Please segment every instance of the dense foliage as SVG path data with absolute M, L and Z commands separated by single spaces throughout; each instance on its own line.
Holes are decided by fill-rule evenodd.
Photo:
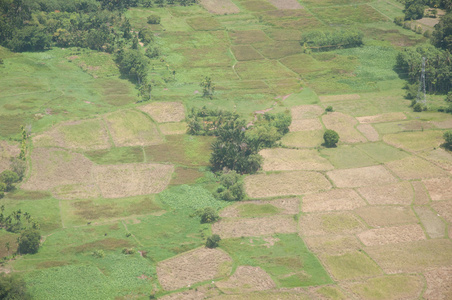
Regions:
M 218 109 L 207 109 L 204 105 L 204 107 L 200 109 L 192 108 L 187 119 L 188 128 L 187 133 L 191 135 L 217 135 L 217 130 L 226 122 L 237 120 L 240 116 L 236 113 L 222 110 Z
M 339 29 L 341 30 L 331 31 L 316 30 L 307 32 L 302 35 L 301 44 L 311 48 L 322 50 L 329 50 L 339 48 L 343 48 L 358 47 L 364 44 L 362 40 L 364 35 L 361 31 L 354 29 Z
M 405 3 L 405 11 L 404 9 L 405 16 L 405 20 L 415 20 L 420 19 L 424 17 L 425 4 L 425 0 L 406 0 Z
M 327 129 L 324 134 L 323 139 L 324 137 L 324 145 L 327 147 L 335 147 L 336 145 L 339 141 L 339 136 L 337 132 L 333 130 L 329 129 Z
M 444 131 L 443 137 L 445 140 L 445 146 L 450 149 L 452 149 L 452 131 L 446 131 L 445 133 Z
M 27 291 L 26 285 L 23 279 L 17 276 L 18 275 L 14 275 L 0 274 L 0 299 L 9 300 L 27 300 L 32 299 L 30 295 Z
M 452 12 L 450 12 L 443 16 L 442 16 L 438 24 L 435 25 L 435 30 L 433 31 L 431 40 L 433 45 L 437 47 L 445 50 L 452 51 Z
M 206 247 L 209 248 L 215 248 L 219 246 L 219 243 L 221 240 L 220 236 L 216 234 L 212 234 L 214 235 L 208 237 L 206 241 Z
M 228 201 L 238 201 L 243 200 L 245 196 L 245 192 L 244 185 L 242 180 L 242 176 L 238 174 L 234 171 L 230 171 L 226 170 L 227 171 L 223 172 L 219 178 L 220 185 L 217 189 L 215 196 L 220 199 Z
M 41 235 L 38 229 L 30 228 L 22 232 L 19 238 L 19 241 L 18 250 L 20 254 L 32 254 L 37 253 L 40 245 Z
M 219 216 L 216 210 L 211 207 L 205 207 L 205 208 L 197 210 L 195 213 L 195 215 L 200 217 L 201 220 L 199 221 L 203 224 L 206 223 L 213 223 L 219 220 Z

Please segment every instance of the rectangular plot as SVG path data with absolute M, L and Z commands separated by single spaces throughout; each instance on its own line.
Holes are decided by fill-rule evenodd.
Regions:
M 367 206 L 365 207 L 361 207 L 355 210 L 355 213 L 359 215 L 369 226 L 374 227 L 382 227 L 400 225 L 408 223 L 418 223 L 418 220 L 413 212 L 409 207 L 393 206 Z
M 282 58 L 302 52 L 302 47 L 298 41 L 277 41 L 279 42 L 256 44 L 254 45 L 257 50 L 263 55 L 267 58 L 272 59 L 278 59 Z
M 341 113 L 337 112 L 333 112 L 323 116 L 322 117 L 323 122 L 326 128 L 334 130 L 338 133 L 340 137 L 340 141 L 343 141 L 349 143 L 367 142 L 366 138 L 362 135 L 355 129 L 355 125 L 357 124 L 357 120 L 351 116 Z
M 421 207 L 415 206 L 414 209 L 420 220 L 428 235 L 432 238 L 441 238 L 445 237 L 446 229 L 446 225 L 439 217 L 436 212 L 432 211 L 429 207 Z
M 229 35 L 234 45 L 235 44 L 250 44 L 259 42 L 263 42 L 270 41 L 270 40 L 262 30 L 248 30 L 244 31 L 237 31 L 229 32 Z
M 305 150 L 288 149 L 280 148 L 273 148 L 271 149 L 264 149 L 259 152 L 264 157 L 263 170 L 268 171 L 298 170 L 315 170 L 319 171 L 324 170 L 330 170 L 334 168 L 327 160 L 319 155 L 318 151 L 305 149 Z
M 231 49 L 236 59 L 239 61 L 256 60 L 263 59 L 264 57 L 251 46 L 249 45 L 238 45 L 234 46 L 231 46 Z
M 280 10 L 290 10 L 299 9 L 303 8 L 297 0 L 270 0 L 268 1 Z
M 323 255 L 321 257 L 325 264 L 333 276 L 338 280 L 347 280 L 373 276 L 382 274 L 381 270 L 376 263 L 363 253 L 359 251 L 355 251 L 333 256 Z
M 282 144 L 288 146 L 300 148 L 313 148 L 318 146 L 322 144 L 324 140 L 323 139 L 323 130 L 307 130 L 304 131 L 291 132 L 285 135 L 281 140 Z
M 431 179 L 425 180 L 423 182 L 429 193 L 432 200 L 436 201 L 437 200 L 452 200 L 452 180 L 449 178 L 435 178 Z
M 386 166 L 398 176 L 402 179 L 407 180 L 425 179 L 438 177 L 444 177 L 448 175 L 445 171 L 429 162 L 422 159 L 416 156 L 410 156 L 400 160 L 388 162 L 387 161 Z
M 207 10 L 211 13 L 214 14 L 224 15 L 225 14 L 230 14 L 239 13 L 240 9 L 230 0 L 200 0 L 200 4 Z
M 328 213 L 312 213 L 301 216 L 300 222 L 300 232 L 303 236 L 334 235 L 342 235 L 355 234 L 361 232 L 366 229 L 366 225 L 357 217 L 353 213 L 347 212 L 330 212 Z
M 372 23 L 380 21 L 386 21 L 387 19 L 372 7 L 368 5 L 358 5 L 356 6 L 341 6 L 326 8 L 313 8 L 312 10 L 314 14 L 315 14 L 326 23 L 330 25 L 350 25 L 358 23 Z
M 417 224 L 411 224 L 402 226 L 372 229 L 358 234 L 358 238 L 362 241 L 364 245 L 368 246 L 383 245 L 396 243 L 400 243 L 424 240 L 426 239 L 424 232 L 421 226 Z
M 332 211 L 353 210 L 359 207 L 366 205 L 365 201 L 352 189 L 335 189 L 330 191 L 316 194 L 304 195 L 302 202 L 302 211 L 305 212 Z
M 376 186 L 368 186 L 359 188 L 358 191 L 371 205 L 384 205 L 391 204 L 410 205 L 413 200 L 413 191 L 411 185 L 408 181 L 388 185 Z
M 276 61 L 271 61 L 265 60 L 256 62 L 253 61 L 239 62 L 236 64 L 235 69 L 240 77 L 245 80 L 268 79 L 285 78 L 290 77 L 294 77 L 294 74 L 288 70 Z
M 222 26 L 217 20 L 211 17 L 194 17 L 196 18 L 192 18 L 186 19 L 186 21 L 193 29 L 198 31 L 205 30 L 217 30 L 221 28 Z
M 394 183 L 398 181 L 391 173 L 382 166 L 372 166 L 368 167 L 358 168 L 353 169 L 335 170 L 327 172 L 328 177 L 330 177 L 336 185 L 338 187 L 357 187 L 373 185 L 380 185 Z

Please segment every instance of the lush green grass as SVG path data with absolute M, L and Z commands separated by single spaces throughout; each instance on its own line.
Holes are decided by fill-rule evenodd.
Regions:
M 349 25 L 357 23 L 369 23 L 381 21 L 387 21 L 387 18 L 385 17 L 376 10 L 370 6 L 363 4 L 365 5 L 342 6 L 337 6 L 325 8 L 312 8 L 311 11 L 319 18 L 327 24 L 332 25 Z
M 316 257 L 308 250 L 299 236 L 295 234 L 275 235 L 279 240 L 274 245 L 267 248 L 265 241 L 261 238 L 253 238 L 253 243 L 251 244 L 248 239 L 229 239 L 221 241 L 220 247 L 228 252 L 234 260 L 237 265 L 245 265 L 258 266 L 264 269 L 273 279 L 278 287 L 290 287 L 320 285 L 332 282 L 328 275 Z
M 321 150 L 321 154 L 325 157 L 332 163 L 335 168 L 353 168 L 364 167 L 379 164 L 363 151 L 356 147 L 347 145 L 343 145 L 336 148 L 326 148 Z
M 357 145 L 356 147 L 364 152 L 380 163 L 384 163 L 390 161 L 398 160 L 407 157 L 409 154 L 402 150 L 380 142 L 375 143 L 369 143 Z
M 115 147 L 105 150 L 101 150 L 89 151 L 84 153 L 89 159 L 98 164 L 107 164 L 130 163 L 138 163 L 144 161 L 144 153 L 142 147 Z
M 363 277 L 373 276 L 382 274 L 382 272 L 376 263 L 365 254 L 359 251 L 355 251 L 353 252 L 349 252 L 341 255 L 331 256 L 325 256 L 325 263 L 334 277 L 339 280 L 351 279 L 355 279 Z
M 277 214 L 280 210 L 276 207 L 270 204 L 264 204 L 260 205 L 256 204 L 249 203 L 245 204 L 240 204 L 237 208 L 241 217 L 258 217 L 272 215 Z

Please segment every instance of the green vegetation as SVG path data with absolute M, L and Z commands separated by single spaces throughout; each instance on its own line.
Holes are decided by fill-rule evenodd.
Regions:
M 445 146 L 452 149 L 452 131 L 446 131 L 445 133 L 444 131 L 443 137 L 445 141 Z
M 19 239 L 18 252 L 21 254 L 32 254 L 37 253 L 40 245 L 41 235 L 39 231 L 35 229 L 28 229 L 24 231 L 20 235 Z
M 260 217 L 274 215 L 279 213 L 280 211 L 278 208 L 270 204 L 257 204 L 245 203 L 247 204 L 242 204 L 239 206 L 237 208 L 241 217 Z
M 26 285 L 24 280 L 16 275 L 9 275 L 2 273 L 0 276 L 0 298 L 7 300 L 19 299 L 24 300 L 28 300 L 32 299 L 31 295 L 28 293 Z
M 220 236 L 216 234 L 213 235 L 208 237 L 206 241 L 206 247 L 209 248 L 215 248 L 219 246 L 219 243 L 221 240 Z
M 324 140 L 324 145 L 329 148 L 333 147 L 337 146 L 336 145 L 339 141 L 339 136 L 337 132 L 333 130 L 329 129 L 327 129 L 324 134 L 323 136 Z
M 217 189 L 215 194 L 214 194 L 216 198 L 228 201 L 239 201 L 244 199 L 245 195 L 245 191 L 243 181 L 241 176 L 234 170 L 230 171 L 227 170 L 222 172 L 222 173 L 219 177 L 219 181 L 220 185 Z
M 349 30 L 327 31 L 323 31 L 318 30 L 306 32 L 302 35 L 301 44 L 309 46 L 312 49 L 316 49 L 320 51 L 323 51 L 340 48 L 358 47 L 364 44 L 362 40 L 364 35 L 363 32 L 356 30 Z
M 205 207 L 207 208 L 197 210 L 195 213 L 195 215 L 200 217 L 201 219 L 201 223 L 213 223 L 219 220 L 219 216 L 217 212 L 212 208 L 210 207 Z

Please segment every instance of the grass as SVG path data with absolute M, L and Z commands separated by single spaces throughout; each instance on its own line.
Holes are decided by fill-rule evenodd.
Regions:
M 416 297 L 421 292 L 423 284 L 421 278 L 411 275 L 396 275 L 392 276 L 385 276 L 372 278 L 365 281 L 365 282 L 353 284 L 351 290 L 362 298 L 369 299 L 395 299 L 405 297 Z
M 142 147 L 112 147 L 114 148 L 104 150 L 100 150 L 90 151 L 84 153 L 89 159 L 97 164 L 108 164 L 131 163 L 139 163 L 144 161 L 144 153 Z
M 190 18 L 186 20 L 189 25 L 195 30 L 197 31 L 206 30 L 217 30 L 221 28 L 221 25 L 215 18 L 211 17 L 197 17 L 193 18 Z
M 364 152 L 357 146 L 343 145 L 336 148 L 326 148 L 321 150 L 321 154 L 329 160 L 335 168 L 355 168 L 369 166 L 377 164 L 377 162 Z
M 229 239 L 221 241 L 220 247 L 226 251 L 234 260 L 237 265 L 245 265 L 258 266 L 265 270 L 272 278 L 278 287 L 291 287 L 308 286 L 326 284 L 332 282 L 328 275 L 318 260 L 307 248 L 302 240 L 296 234 L 281 234 L 273 236 L 279 239 L 269 250 L 261 238 L 253 238 L 252 244 L 246 239 Z
M 444 140 L 442 136 L 444 132 L 435 130 L 429 131 L 403 132 L 393 134 L 389 134 L 384 136 L 383 140 L 389 144 L 406 150 L 415 152 L 420 151 L 430 150 L 439 146 L 443 143 Z
M 312 8 L 311 11 L 319 18 L 327 24 L 331 26 L 343 25 L 347 25 L 378 22 L 381 21 L 387 21 L 387 18 L 385 17 L 369 5 L 356 5 L 352 6 L 338 6 L 326 8 Z
M 281 140 L 282 144 L 290 147 L 307 148 L 313 148 L 319 146 L 324 142 L 323 137 L 324 130 L 313 130 L 309 131 L 291 132 L 284 136 Z
M 204 174 L 196 169 L 181 167 L 176 167 L 175 171 L 172 178 L 170 182 L 170 185 L 193 184 L 197 182 L 196 181 L 204 176 Z
M 377 142 L 375 143 L 370 143 L 360 144 L 355 147 L 363 151 L 368 155 L 380 163 L 385 163 L 391 161 L 398 160 L 407 157 L 409 154 L 402 150 L 391 146 L 381 142 Z
M 238 61 L 242 61 L 255 60 L 263 59 L 264 57 L 251 46 L 249 45 L 237 45 L 235 46 L 231 46 L 231 49 L 235 57 Z
M 245 204 L 242 204 L 237 207 L 240 216 L 243 217 L 257 217 L 273 215 L 277 214 L 281 211 L 278 208 L 270 204 L 264 204 L 260 205 L 256 204 L 249 203 Z
M 338 280 L 347 280 L 378 275 L 382 275 L 382 272 L 376 263 L 370 259 L 367 255 L 360 251 L 353 251 L 341 255 L 329 256 L 324 256 L 324 261 L 327 267 L 333 276 Z

